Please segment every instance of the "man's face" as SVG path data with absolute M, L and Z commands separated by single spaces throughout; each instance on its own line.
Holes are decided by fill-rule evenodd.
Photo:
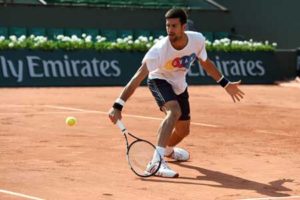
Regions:
M 180 18 L 168 18 L 170 19 L 166 19 L 166 30 L 169 38 L 171 42 L 175 42 L 180 39 L 181 39 L 184 34 L 185 28 L 185 24 L 182 25 L 179 19 Z

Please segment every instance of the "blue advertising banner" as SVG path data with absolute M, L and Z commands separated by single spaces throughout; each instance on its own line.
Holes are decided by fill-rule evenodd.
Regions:
M 297 51 L 297 70 L 296 68 L 297 72 L 297 76 L 300 77 L 300 47 Z
M 128 82 L 140 64 L 143 54 L 137 53 L 100 53 L 93 51 L 55 51 L 51 52 L 47 51 L 31 51 L 21 50 L 19 51 L 5 51 L 0 52 L 0 86 L 90 86 L 97 85 L 101 86 L 118 85 L 122 85 Z
M 114 86 L 125 85 L 135 73 L 141 63 L 144 53 L 132 52 L 99 52 L 86 50 L 74 51 L 43 51 L 21 50 L 8 50 L 4 51 L 0 51 L 0 86 Z M 209 57 L 216 65 L 221 72 L 232 81 L 241 80 L 246 84 L 269 84 L 281 79 L 284 75 L 278 69 L 276 65 L 273 52 L 237 52 L 233 53 L 217 52 L 209 52 Z M 188 83 L 192 85 L 205 84 L 215 84 L 215 81 L 207 75 L 198 62 L 191 67 L 187 77 Z
M 212 60 L 223 75 L 233 81 L 240 80 L 247 84 L 269 84 L 274 83 L 274 81 L 280 80 L 280 75 L 284 76 L 277 68 L 275 61 L 275 57 L 273 52 L 251 52 L 253 53 L 245 52 L 236 52 L 232 53 L 220 52 L 209 52 L 209 58 Z M 206 74 L 202 68 L 199 63 L 194 63 L 195 66 L 191 68 L 188 75 L 188 79 L 191 84 L 205 83 L 208 84 L 215 82 Z

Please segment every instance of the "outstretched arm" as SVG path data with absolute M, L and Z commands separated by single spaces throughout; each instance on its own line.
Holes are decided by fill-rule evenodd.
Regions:
M 244 93 L 244 92 L 239 89 L 238 86 L 241 82 L 241 80 L 236 82 L 231 82 L 226 79 L 225 78 L 219 71 L 212 61 L 211 60 L 207 58 L 207 60 L 205 61 L 199 60 L 201 64 L 204 69 L 212 78 L 223 86 L 228 94 L 229 94 L 234 102 L 239 101 L 242 99 L 245 94 Z
M 137 71 L 135 74 L 127 84 L 121 93 L 119 97 L 120 98 L 124 101 L 126 102 L 129 98 L 134 92 L 136 88 L 140 85 L 143 80 L 145 79 L 149 72 L 148 71 L 146 64 L 144 63 Z
M 127 84 L 121 93 L 119 97 L 115 102 L 113 106 L 109 111 L 108 113 L 110 120 L 114 123 L 118 122 L 116 121 L 122 118 L 121 114 L 122 108 L 125 103 L 134 92 L 136 88 L 140 85 L 143 80 L 145 79 L 149 72 L 145 63 L 144 62 L 140 68 L 139 68 L 135 74 Z

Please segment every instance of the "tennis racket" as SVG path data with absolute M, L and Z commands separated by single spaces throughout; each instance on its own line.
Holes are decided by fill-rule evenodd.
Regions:
M 162 158 L 156 150 L 156 148 L 153 144 L 148 141 L 139 138 L 135 136 L 131 133 L 129 133 L 123 123 L 119 120 L 118 120 L 116 124 L 118 126 L 125 138 L 127 150 L 126 154 L 128 163 L 130 167 L 130 168 L 137 176 L 142 177 L 149 177 L 155 175 L 161 166 Z M 155 152 L 157 157 L 156 162 L 152 162 L 153 156 Z M 129 135 L 132 139 L 132 141 L 129 145 Z

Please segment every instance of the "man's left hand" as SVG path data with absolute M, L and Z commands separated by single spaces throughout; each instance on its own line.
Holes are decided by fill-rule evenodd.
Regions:
M 242 80 L 235 82 L 230 82 L 225 89 L 227 92 L 232 98 L 234 102 L 239 101 L 244 98 L 245 93 L 238 88 L 239 84 L 240 86 L 241 81 Z

